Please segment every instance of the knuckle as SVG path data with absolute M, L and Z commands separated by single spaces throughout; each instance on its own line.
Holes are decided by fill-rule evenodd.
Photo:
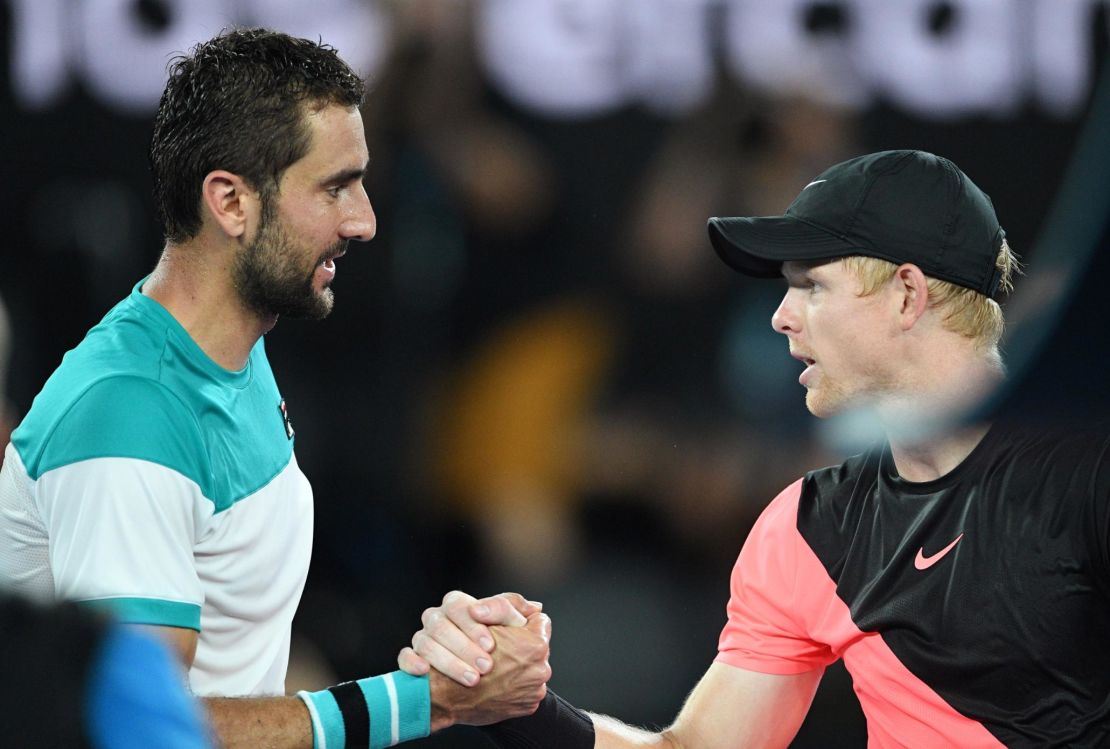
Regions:
M 425 628 L 430 632 L 437 633 L 442 631 L 450 622 L 442 610 L 437 609 L 429 614 L 428 620 L 425 623 Z

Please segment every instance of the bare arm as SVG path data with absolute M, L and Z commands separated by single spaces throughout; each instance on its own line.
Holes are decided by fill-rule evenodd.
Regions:
M 589 715 L 594 725 L 595 749 L 626 749 L 632 747 L 657 747 L 665 749 L 741 749 L 745 747 L 786 747 L 795 736 L 811 704 L 823 671 L 819 669 L 796 675 L 785 676 L 760 673 L 715 662 L 689 696 L 674 724 L 662 732 L 652 732 L 628 726 L 609 716 Z M 474 601 L 464 594 L 450 594 L 442 606 L 425 612 L 423 629 L 413 637 L 413 647 L 404 649 L 397 660 L 402 669 L 414 673 L 417 667 L 441 654 L 443 644 L 457 641 L 462 635 L 452 623 L 461 618 Z M 432 664 L 437 669 L 442 662 L 454 669 L 474 668 L 474 661 L 460 663 L 454 657 L 440 659 Z M 536 745 L 558 747 L 559 738 L 544 736 Z M 475 650 L 465 658 L 483 651 Z
M 456 615 L 458 624 L 468 635 L 437 651 L 436 660 L 447 659 L 461 666 L 462 662 L 452 648 L 470 653 L 489 653 L 475 642 L 489 637 L 488 649 L 496 651 L 483 671 L 489 673 L 475 689 L 464 688 L 436 671 L 430 674 L 432 730 L 436 731 L 457 723 L 477 725 L 532 713 L 544 694 L 550 668 L 547 663 L 551 621 L 539 612 L 539 607 L 514 594 L 503 594 L 478 601 L 461 593 L 456 593 L 481 607 L 490 622 L 505 621 L 522 626 L 489 628 L 460 613 Z M 262 749 L 313 749 L 312 721 L 305 703 L 299 697 L 219 697 L 203 699 L 212 732 L 219 745 L 228 749 L 255 747 Z M 140 628 L 153 632 L 170 643 L 187 670 L 195 658 L 199 634 L 193 629 L 157 626 Z M 527 620 L 521 611 L 532 613 Z
M 813 700 L 822 672 L 818 670 L 787 676 L 763 674 L 715 662 L 689 696 L 674 724 L 664 731 L 655 733 L 629 727 L 608 716 L 592 715 L 595 728 L 595 749 L 625 749 L 631 747 L 658 747 L 670 749 L 729 749 L 786 747 L 795 736 Z
M 259 698 L 202 698 L 212 732 L 219 746 L 229 749 L 256 747 L 260 749 L 313 749 L 313 736 L 309 714 L 302 700 L 295 697 L 263 697 Z M 140 628 L 155 633 L 168 642 L 177 653 L 186 669 L 190 668 L 195 657 L 199 633 L 192 629 L 158 626 Z

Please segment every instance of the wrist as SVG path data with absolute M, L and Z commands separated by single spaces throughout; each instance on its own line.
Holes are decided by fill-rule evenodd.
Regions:
M 593 749 L 595 745 L 595 732 L 592 718 L 586 713 L 576 708 L 549 689 L 534 714 L 482 727 L 484 733 L 499 749 L 545 749 L 549 747 L 561 749 Z
M 451 708 L 450 700 L 445 699 L 445 691 L 450 690 L 452 685 L 448 677 L 433 669 L 428 675 L 430 700 L 430 731 L 434 733 L 453 726 L 458 721 L 455 713 Z
M 427 677 L 414 677 L 398 671 L 389 674 L 340 684 L 318 692 L 300 692 L 296 695 L 306 704 L 312 724 L 314 749 L 378 749 L 428 735 L 430 727 L 430 706 L 429 681 Z

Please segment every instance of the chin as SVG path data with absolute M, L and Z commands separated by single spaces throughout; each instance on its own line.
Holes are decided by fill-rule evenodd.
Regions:
M 331 288 L 326 288 L 317 297 L 317 304 L 313 318 L 318 320 L 323 319 L 330 315 L 334 306 L 334 296 Z
M 817 389 L 809 389 L 806 395 L 806 405 L 811 414 L 818 418 L 827 418 L 842 412 L 846 409 L 846 399 L 831 397 L 827 393 L 823 393 Z

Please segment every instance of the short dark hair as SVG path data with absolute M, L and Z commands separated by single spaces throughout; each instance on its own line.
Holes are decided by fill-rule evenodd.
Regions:
M 259 28 L 230 30 L 195 46 L 189 55 L 176 56 L 169 65 L 169 78 L 157 109 L 149 155 L 154 185 L 154 197 L 167 240 L 179 242 L 196 236 L 201 227 L 200 192 L 206 174 L 218 168 L 240 175 L 266 199 L 274 194 L 285 170 L 308 152 L 310 135 L 305 117 L 308 108 L 331 105 L 360 106 L 366 85 L 329 45 Z

